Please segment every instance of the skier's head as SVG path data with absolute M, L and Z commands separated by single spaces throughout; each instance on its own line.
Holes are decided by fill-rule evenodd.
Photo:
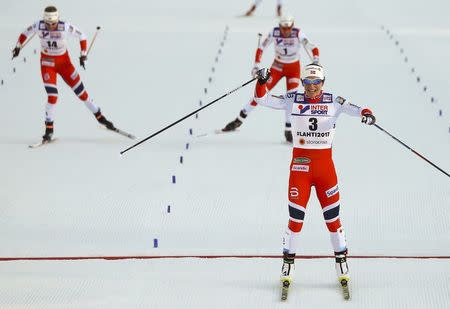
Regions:
M 59 22 L 59 13 L 56 7 L 54 6 L 47 6 L 44 10 L 43 20 L 47 28 L 47 30 L 56 30 L 58 22 Z
M 279 25 L 281 34 L 283 37 L 289 37 L 291 34 L 292 29 L 294 24 L 294 19 L 293 17 L 289 15 L 284 15 L 286 16 L 282 16 L 279 21 Z
M 320 95 L 325 79 L 324 71 L 322 66 L 318 64 L 308 64 L 304 69 L 302 75 L 302 84 L 305 90 L 306 96 L 310 98 L 314 98 Z

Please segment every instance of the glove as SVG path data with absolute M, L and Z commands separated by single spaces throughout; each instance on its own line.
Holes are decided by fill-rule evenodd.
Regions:
M 85 63 L 87 60 L 87 56 L 85 55 L 83 55 L 79 57 L 80 62 L 80 66 L 84 68 L 85 70 Z
M 375 124 L 376 120 L 375 116 L 370 113 L 364 113 L 362 117 L 361 122 L 367 124 L 367 125 L 371 125 Z
M 13 49 L 12 54 L 13 55 L 12 58 L 13 59 L 19 55 L 21 48 L 18 46 L 17 46 Z
M 256 77 L 257 72 L 260 70 L 258 65 L 256 62 L 251 72 L 251 75 L 254 77 Z
M 258 79 L 258 83 L 261 85 L 265 84 L 269 79 L 271 75 L 270 70 L 266 68 L 262 68 L 256 72 L 256 78 Z
M 314 64 L 319 64 L 319 57 L 318 56 L 314 56 L 313 63 Z

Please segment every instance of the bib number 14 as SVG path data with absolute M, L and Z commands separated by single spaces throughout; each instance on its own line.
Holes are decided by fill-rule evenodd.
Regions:
M 57 42 L 55 41 L 47 41 L 48 47 L 51 48 L 57 48 Z

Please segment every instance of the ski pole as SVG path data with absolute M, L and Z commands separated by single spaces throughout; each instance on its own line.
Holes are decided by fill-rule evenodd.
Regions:
M 261 47 L 260 46 L 260 42 L 262 37 L 262 34 L 260 33 L 258 33 L 258 47 L 257 48 Z
M 86 56 L 88 55 L 94 43 L 100 29 L 100 26 L 97 26 L 96 31 L 94 35 L 92 41 L 91 39 L 91 43 L 88 49 Z
M 231 94 L 236 91 L 257 79 L 255 77 L 240 86 L 232 90 L 202 107 L 192 112 L 185 116 L 170 124 L 156 132 L 147 137 L 131 146 L 120 152 L 121 155 L 137 146 L 154 137 L 173 126 L 193 115 L 202 110 L 206 108 L 216 102 Z
M 443 173 L 447 176 L 450 177 L 450 174 L 445 171 L 436 165 L 428 159 L 410 147 L 396 137 L 391 134 L 387 131 L 378 125 L 376 124 L 374 124 L 374 126 L 385 133 L 398 142 L 411 151 L 418 156 Z

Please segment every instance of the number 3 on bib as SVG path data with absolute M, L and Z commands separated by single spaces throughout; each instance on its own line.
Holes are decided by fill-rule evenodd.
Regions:
M 312 124 L 309 126 L 309 128 L 311 131 L 316 131 L 318 127 L 317 122 L 318 121 L 317 118 L 309 118 L 309 122 Z

